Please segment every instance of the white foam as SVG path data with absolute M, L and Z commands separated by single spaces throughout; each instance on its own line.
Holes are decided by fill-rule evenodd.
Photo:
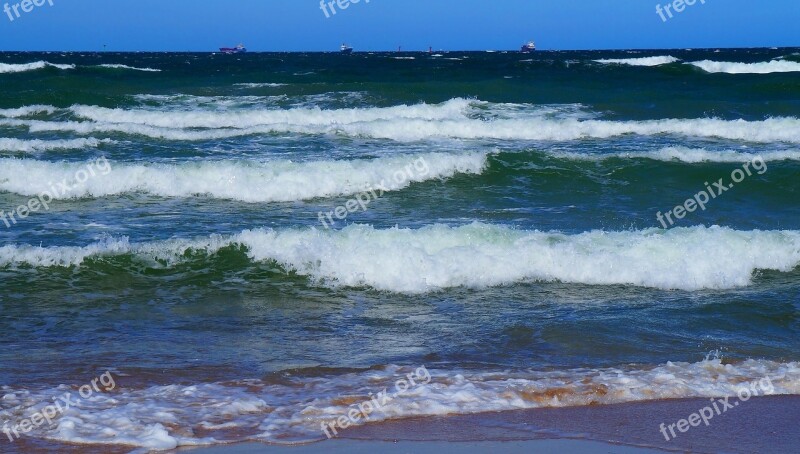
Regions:
M 191 162 L 176 164 L 133 164 L 111 163 L 111 171 L 106 175 L 98 174 L 59 198 L 75 198 L 98 197 L 138 192 L 164 197 L 181 197 L 202 196 L 250 202 L 280 202 L 356 194 L 379 185 L 390 191 L 404 189 L 412 183 L 451 177 L 459 173 L 480 174 L 486 165 L 487 153 L 428 153 L 415 155 L 386 157 L 370 160 L 295 162 L 288 161 L 256 162 L 241 161 Z M 0 158 L 0 190 L 33 196 L 49 190 L 51 182 L 73 181 L 77 172 L 87 166 L 83 164 L 46 162 L 28 159 Z
M 782 142 L 800 143 L 800 119 L 792 117 L 779 117 L 756 121 L 711 118 L 628 121 L 613 121 L 597 119 L 585 111 L 575 111 L 575 106 L 542 106 L 523 104 L 493 104 L 474 100 L 454 99 L 438 105 L 423 104 L 382 108 L 323 109 L 299 107 L 289 109 L 267 108 L 224 108 L 225 100 L 213 102 L 211 106 L 185 106 L 182 110 L 149 108 L 143 109 L 112 109 L 93 106 L 74 106 L 68 111 L 86 121 L 55 121 L 8 119 L 0 120 L 0 124 L 28 128 L 32 132 L 61 131 L 88 134 L 107 132 L 141 135 L 169 140 L 208 140 L 260 134 L 325 134 L 387 139 L 405 142 L 435 139 L 477 139 L 563 141 L 592 138 L 603 139 L 628 135 L 654 136 L 669 135 L 704 138 L 717 138 L 758 143 Z
M 397 293 L 423 293 L 457 287 L 479 288 L 535 281 L 555 281 L 596 285 L 628 285 L 678 290 L 727 289 L 750 285 L 756 270 L 793 271 L 800 263 L 800 231 L 741 231 L 718 227 L 698 227 L 616 232 L 594 231 L 572 235 L 554 232 L 522 231 L 500 226 L 475 223 L 460 227 L 436 225 L 414 230 L 397 228 L 381 230 L 368 226 L 352 225 L 340 230 L 304 229 L 274 230 L 269 229 L 247 230 L 232 237 L 149 243 L 121 248 L 118 241 L 109 246 L 104 243 L 83 248 L 41 247 L 10 245 L 0 248 L 0 266 L 79 266 L 88 256 L 132 253 L 145 259 L 169 257 L 179 260 L 188 247 L 212 253 L 228 244 L 243 245 L 252 261 L 275 261 L 285 269 L 327 286 L 367 287 Z
M 800 363 L 751 360 L 735 364 L 724 364 L 719 360 L 707 360 L 696 363 L 669 363 L 653 367 L 630 366 L 600 369 L 536 370 L 496 370 L 440 369 L 391 365 L 353 373 L 318 376 L 287 374 L 277 384 L 274 380 L 244 379 L 225 382 L 154 386 L 146 388 L 117 388 L 104 394 L 98 393 L 73 404 L 64 414 L 55 417 L 55 427 L 38 426 L 25 435 L 33 438 L 104 445 L 124 444 L 157 450 L 173 449 L 179 446 L 211 445 L 256 438 L 279 443 L 325 439 L 321 424 L 331 422 L 385 390 L 389 400 L 379 399 L 369 416 L 369 423 L 412 417 L 440 416 L 526 409 L 615 404 L 681 398 L 731 398 L 733 404 L 744 387 L 750 389 L 751 398 L 767 395 L 800 395 Z M 74 390 L 67 386 L 35 391 L 4 386 L 0 391 L 5 410 L 0 411 L 0 423 L 14 427 L 21 419 L 30 417 L 56 398 Z M 405 393 L 398 393 L 395 382 L 410 375 L 416 380 Z M 194 436 L 196 427 L 215 431 L 215 438 Z
M 181 94 L 167 95 L 159 95 L 139 94 L 131 97 L 139 102 L 146 105 L 142 108 L 147 111 L 164 112 L 166 108 L 171 111 L 179 111 L 183 112 L 192 110 L 203 111 L 224 111 L 236 109 L 246 109 L 270 107 L 274 108 L 279 102 L 288 100 L 285 95 L 269 96 L 197 96 Z M 152 106 L 147 104 L 157 104 Z
M 274 88 L 284 86 L 288 84 L 280 83 L 238 83 L 233 85 L 248 88 Z
M 607 59 L 593 60 L 596 62 L 604 64 L 628 65 L 631 66 L 643 66 L 648 67 L 657 66 L 674 63 L 681 60 L 671 56 L 655 56 L 653 57 L 648 57 L 624 59 Z
M 163 70 L 158 69 L 148 68 L 132 67 L 127 65 L 121 64 L 102 64 L 98 66 L 100 67 L 114 69 L 122 69 L 139 71 L 148 72 L 160 72 Z
M 44 113 L 47 114 L 52 114 L 59 109 L 55 107 L 46 105 L 32 105 L 28 106 L 24 106 L 19 108 L 5 109 L 0 109 L 0 117 L 11 118 L 20 118 Z
M 714 162 L 733 163 L 741 163 L 754 160 L 759 158 L 768 161 L 800 160 L 800 149 L 765 151 L 759 153 L 734 150 L 719 151 L 700 148 L 676 147 L 667 147 L 651 152 L 633 152 L 597 153 L 555 152 L 548 153 L 556 157 L 577 160 L 584 160 L 599 161 L 614 158 L 642 158 L 663 161 L 678 161 L 688 163 Z
M 420 293 L 456 287 L 480 288 L 530 281 L 556 281 L 597 285 L 625 285 L 688 290 L 733 288 L 750 284 L 754 271 L 766 269 L 789 272 L 800 263 L 800 231 L 740 231 L 717 227 L 709 228 L 701 227 L 623 232 L 594 231 L 575 235 L 514 230 L 504 227 L 477 223 L 461 227 L 431 226 L 417 230 L 401 229 L 377 230 L 368 226 L 353 225 L 337 232 L 292 230 L 286 231 L 259 230 L 242 232 L 234 241 L 246 245 L 253 260 L 275 260 L 286 268 L 328 285 L 357 287 L 366 286 L 391 292 Z
M 108 139 L 84 138 L 56 140 L 41 140 L 37 139 L 31 140 L 27 140 L 11 138 L 0 138 L 0 152 L 23 152 L 30 153 L 55 150 L 65 150 L 91 148 L 97 147 L 101 144 L 114 143 Z
M 72 106 L 72 112 L 79 117 L 99 122 L 142 125 L 165 128 L 248 128 L 273 125 L 276 131 L 284 129 L 290 130 L 305 126 L 334 126 L 341 124 L 364 123 L 408 119 L 435 121 L 460 117 L 463 111 L 469 107 L 470 101 L 463 99 L 455 99 L 439 105 L 422 104 L 411 106 L 400 106 L 384 108 L 375 108 L 323 110 L 318 108 L 270 109 L 245 110 L 227 113 L 203 111 L 179 111 L 161 112 L 157 111 L 113 109 L 91 106 Z
M 53 67 L 64 70 L 69 69 L 74 69 L 76 65 L 68 64 L 55 64 L 44 61 L 38 61 L 36 62 L 21 64 L 14 64 L 0 63 L 0 74 L 5 73 L 17 73 L 43 69 L 47 67 Z
M 769 62 L 751 63 L 727 62 L 720 62 L 708 60 L 692 62 L 690 64 L 710 73 L 747 74 L 763 74 L 793 72 L 800 72 L 800 63 L 791 61 L 779 60 L 773 60 Z

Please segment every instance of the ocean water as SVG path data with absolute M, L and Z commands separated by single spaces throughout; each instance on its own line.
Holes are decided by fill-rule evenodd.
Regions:
M 800 395 L 800 57 L 797 49 L 493 53 L 220 54 L 0 53 L 0 234 L 0 425 L 11 428 L 107 372 L 114 380 L 22 435 L 27 442 L 66 442 L 162 449 L 250 440 L 284 443 L 327 439 L 321 427 L 388 389 L 393 399 L 369 414 L 369 424 L 407 417 L 734 395 L 741 383 L 769 378 L 775 394 Z M 673 210 L 693 198 L 691 213 Z M 16 446 L 1 434 L 2 449 Z

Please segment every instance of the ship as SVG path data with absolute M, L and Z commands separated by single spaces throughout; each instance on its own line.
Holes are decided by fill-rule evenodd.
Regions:
M 535 51 L 536 47 L 534 41 L 529 41 L 528 43 L 524 44 L 521 48 L 521 52 L 524 53 L 531 53 Z
M 240 44 L 233 48 L 230 48 L 226 47 L 220 48 L 220 51 L 226 54 L 233 54 L 246 53 L 247 51 L 243 44 Z
M 340 53 L 345 54 L 352 54 L 353 52 L 353 48 L 345 44 L 342 44 L 340 48 Z

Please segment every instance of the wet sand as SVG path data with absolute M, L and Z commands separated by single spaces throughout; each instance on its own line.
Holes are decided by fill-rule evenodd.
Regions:
M 710 453 L 756 453 L 787 454 L 800 452 L 800 396 L 772 396 L 752 399 L 713 418 L 707 428 L 703 423 L 667 442 L 659 428 L 661 423 L 668 425 L 688 417 L 710 403 L 709 399 L 687 399 L 600 406 L 537 409 L 443 417 L 417 418 L 370 424 L 341 431 L 338 438 L 316 443 L 288 446 L 253 443 L 246 443 L 200 448 L 184 448 L 177 451 L 201 454 L 237 454 L 241 453 L 292 454 L 384 452 L 391 453 L 428 453 L 455 452 L 476 453 L 491 452 L 514 453 L 582 453 L 589 454 L 612 453 L 629 454 L 675 452 Z M 67 445 L 22 439 L 12 445 L 0 444 L 0 452 L 109 453 L 146 452 L 132 447 L 89 446 Z
M 709 426 L 692 427 L 685 433 L 676 432 L 677 438 L 667 441 L 659 428 L 661 423 L 668 425 L 688 417 L 710 403 L 710 399 L 688 399 L 601 406 L 527 410 L 446 417 L 418 418 L 366 425 L 342 431 L 339 439 L 289 448 L 264 445 L 248 445 L 200 449 L 194 452 L 206 454 L 233 454 L 241 452 L 277 453 L 282 451 L 291 453 L 366 452 L 377 448 L 380 452 L 403 453 L 448 452 L 627 453 L 662 452 L 723 453 L 800 453 L 800 396 L 773 396 L 752 399 L 712 419 Z

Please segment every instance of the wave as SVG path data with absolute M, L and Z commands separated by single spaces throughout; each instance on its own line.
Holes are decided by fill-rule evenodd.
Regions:
M 730 398 L 730 404 L 767 395 L 800 395 L 800 363 L 751 360 L 730 365 L 715 359 L 695 363 L 671 362 L 656 366 L 627 366 L 616 368 L 552 370 L 491 370 L 388 365 L 355 372 L 282 374 L 279 381 L 273 378 L 232 380 L 224 382 L 158 385 L 145 388 L 126 387 L 114 382 L 114 389 L 95 393 L 71 407 L 68 416 L 56 415 L 53 425 L 44 424 L 27 433 L 29 437 L 76 443 L 106 445 L 123 444 L 158 450 L 174 449 L 179 446 L 211 445 L 258 439 L 282 444 L 326 439 L 321 427 L 359 407 L 369 414 L 369 421 L 360 418 L 359 425 L 413 417 L 447 416 L 527 409 L 572 407 L 687 398 Z M 3 387 L 0 393 L 5 409 L 0 412 L 0 423 L 12 426 L 42 409 L 42 402 L 52 402 L 72 388 L 63 386 L 43 390 Z
M 757 143 L 783 142 L 800 143 L 800 119 L 792 117 L 779 117 L 753 121 L 711 118 L 616 121 L 588 118 L 586 112 L 575 112 L 573 107 L 567 110 L 547 106 L 496 104 L 464 99 L 454 99 L 437 105 L 423 104 L 376 108 L 328 109 L 297 107 L 286 109 L 249 108 L 230 110 L 211 108 L 185 110 L 117 109 L 79 105 L 64 110 L 82 121 L 0 120 L 0 124 L 29 128 L 30 132 L 65 131 L 82 134 L 115 133 L 139 135 L 168 140 L 209 140 L 261 134 L 325 134 L 393 140 L 403 142 L 443 139 L 478 139 L 562 141 L 585 139 L 604 139 L 629 135 L 653 136 L 670 135 L 703 138 L 717 138 Z
M 111 69 L 122 69 L 139 71 L 148 72 L 160 72 L 163 70 L 158 69 L 148 68 L 132 67 L 127 65 L 121 64 L 100 64 L 99 67 Z
M 250 88 L 274 88 L 289 85 L 284 83 L 238 83 L 233 85 L 236 86 Z
M 109 139 L 83 138 L 75 139 L 53 140 L 26 140 L 10 138 L 0 138 L 0 152 L 40 152 L 44 151 L 92 148 L 98 147 L 101 144 L 114 143 Z M 0 170 L 0 175 L 4 172 Z
M 420 104 L 413 106 L 400 106 L 381 108 L 323 110 L 318 108 L 268 109 L 242 110 L 228 114 L 204 111 L 153 111 L 114 109 L 91 106 L 72 106 L 71 111 L 78 117 L 98 122 L 142 125 L 167 128 L 247 128 L 270 125 L 291 127 L 316 126 L 411 119 L 430 121 L 439 121 L 460 116 L 469 105 L 469 100 L 459 99 L 439 105 Z
M 352 225 L 340 230 L 304 229 L 273 230 L 269 229 L 247 230 L 233 236 L 194 240 L 179 240 L 133 245 L 122 239 L 79 247 L 42 247 L 9 245 L 0 248 L 0 266 L 67 267 L 80 265 L 89 258 L 131 254 L 145 260 L 158 260 L 173 264 L 181 262 L 189 250 L 212 255 L 224 247 L 235 245 L 243 247 L 251 261 L 278 263 L 285 271 L 304 276 L 321 285 L 333 287 L 366 287 L 389 292 L 418 294 L 458 287 L 479 288 L 537 281 L 576 283 L 594 285 L 628 285 L 674 290 L 729 289 L 750 285 L 756 270 L 791 271 L 800 264 L 800 231 L 740 231 L 719 227 L 699 227 L 615 232 L 595 231 L 571 235 L 554 232 L 522 231 L 500 226 L 475 223 L 460 227 L 433 225 L 416 230 L 397 228 L 382 230 L 362 225 Z
M 674 63 L 680 61 L 679 59 L 671 56 L 656 56 L 652 57 L 633 58 L 625 59 L 608 59 L 594 60 L 595 62 L 605 64 L 627 65 L 632 66 L 643 66 L 648 67 L 657 66 Z
M 0 63 L 0 74 L 7 73 L 15 73 L 31 71 L 43 69 L 47 67 L 53 67 L 64 70 L 69 69 L 74 69 L 76 65 L 68 64 L 55 64 L 44 61 L 39 61 L 35 62 L 22 64 L 12 64 Z
M 0 117 L 9 118 L 19 118 L 31 116 L 39 114 L 52 114 L 59 110 L 59 109 L 53 106 L 43 105 L 32 105 L 30 106 L 24 106 L 19 108 L 5 109 L 0 109 Z
M 164 197 L 185 197 L 200 196 L 249 202 L 282 202 L 358 194 L 369 188 L 381 187 L 388 191 L 402 190 L 413 183 L 451 177 L 459 173 L 480 174 L 487 164 L 487 153 L 428 153 L 419 155 L 377 158 L 372 160 L 296 162 L 286 161 L 262 162 L 230 161 L 205 162 L 192 162 L 177 164 L 134 164 L 112 163 L 106 175 L 99 174 L 76 186 L 69 192 L 53 197 L 59 199 L 101 197 L 130 193 L 141 193 Z M 65 180 L 72 181 L 79 170 L 85 169 L 86 165 L 71 163 L 55 163 L 26 159 L 0 158 L 0 190 L 25 195 L 34 196 L 50 190 L 50 183 Z
M 766 161 L 782 161 L 787 160 L 800 161 L 800 149 L 768 151 L 757 153 L 732 150 L 722 151 L 714 151 L 701 148 L 675 147 L 666 147 L 653 152 L 631 152 L 601 153 L 550 152 L 549 154 L 558 158 L 587 161 L 600 161 L 610 159 L 649 159 L 661 161 L 677 161 L 688 163 L 718 162 L 723 163 L 741 163 L 758 159 Z
M 690 64 L 703 70 L 709 73 L 748 74 L 764 74 L 794 72 L 800 72 L 800 63 L 791 61 L 779 60 L 773 60 L 769 62 L 751 63 L 727 62 L 720 62 L 708 60 L 692 62 Z

